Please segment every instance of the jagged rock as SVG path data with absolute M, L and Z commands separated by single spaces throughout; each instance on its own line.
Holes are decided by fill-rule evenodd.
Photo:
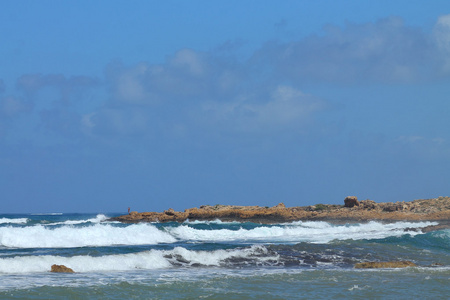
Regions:
M 397 211 L 401 211 L 408 210 L 408 205 L 407 205 L 403 202 L 404 203 L 397 202 L 395 203 L 389 203 L 387 204 L 383 207 L 383 211 L 392 212 Z
M 360 206 L 361 207 L 365 209 L 370 209 L 368 210 L 375 209 L 378 207 L 378 206 L 376 202 L 372 200 L 363 200 L 359 202 Z
M 183 222 L 188 219 L 201 221 L 212 220 L 250 222 L 271 224 L 282 222 L 289 222 L 303 220 L 317 220 L 343 224 L 350 222 L 358 222 L 375 220 L 388 222 L 401 220 L 416 221 L 439 221 L 439 225 L 423 228 L 422 232 L 441 229 L 450 228 L 450 197 L 440 197 L 433 199 L 425 199 L 408 202 L 386 203 L 376 203 L 371 200 L 364 200 L 359 203 L 358 209 L 352 209 L 344 208 L 344 205 L 319 205 L 303 207 L 286 207 L 282 204 L 270 207 L 250 206 L 220 205 L 211 206 L 207 205 L 186 209 L 182 212 L 178 212 L 171 209 L 161 212 L 131 212 L 130 214 L 111 218 L 110 221 L 118 221 L 126 223 L 151 222 Z M 388 207 L 396 207 L 394 209 Z
M 355 206 L 359 206 L 359 203 L 356 196 L 349 196 L 347 197 L 346 197 L 344 201 L 344 205 L 345 207 L 349 207 L 350 208 Z
M 74 271 L 70 268 L 63 265 L 57 265 L 55 264 L 51 266 L 51 272 L 64 273 L 74 273 Z
M 277 205 L 273 207 L 277 208 L 285 208 L 286 207 L 284 203 L 280 203 Z
M 355 264 L 355 268 L 399 268 L 412 267 L 417 266 L 416 264 L 410 261 L 394 261 L 390 262 L 367 262 L 359 263 Z
M 170 208 L 169 209 L 164 211 L 165 214 L 171 216 L 175 215 L 175 213 L 174 209 Z

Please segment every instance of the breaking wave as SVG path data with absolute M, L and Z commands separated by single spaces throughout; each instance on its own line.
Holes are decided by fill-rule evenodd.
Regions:
M 53 223 L 47 225 L 75 225 L 89 223 L 99 223 L 107 220 L 109 218 L 103 214 L 99 214 L 94 218 L 92 218 L 84 220 L 65 220 L 67 221 Z
M 0 227 L 0 247 L 23 248 L 59 248 L 128 245 L 151 245 L 163 243 L 188 242 L 225 242 L 232 241 L 236 243 L 260 242 L 283 243 L 297 243 L 301 242 L 320 243 L 327 243 L 334 240 L 382 239 L 389 237 L 397 237 L 407 234 L 413 236 L 420 233 L 420 229 L 438 223 L 432 222 L 401 222 L 386 224 L 371 222 L 364 224 L 342 225 L 334 225 L 324 222 L 298 222 L 268 226 L 226 224 L 218 224 L 219 228 L 201 229 L 204 224 L 190 224 L 184 223 L 179 225 L 158 227 L 158 224 L 143 223 L 130 225 L 106 223 L 101 223 L 107 218 L 103 215 L 98 215 L 97 218 L 73 221 L 69 220 L 62 222 L 45 225 L 39 224 L 31 226 L 6 226 Z M 419 230 L 411 232 L 411 228 Z
M 26 224 L 29 220 L 28 218 L 0 218 L 0 224 Z
M 338 226 L 323 222 L 296 222 L 282 226 L 264 226 L 251 229 L 246 229 L 242 227 L 237 230 L 224 229 L 212 230 L 197 229 L 189 226 L 184 225 L 168 229 L 169 233 L 176 238 L 181 240 L 210 242 L 231 241 L 265 241 L 287 243 L 307 242 L 318 243 L 327 243 L 333 240 L 344 240 L 351 239 L 355 240 L 366 239 L 380 239 L 392 236 L 401 236 L 405 234 L 415 235 L 421 232 L 410 232 L 410 228 L 419 229 L 428 226 L 438 224 L 431 222 L 420 222 L 416 223 L 406 222 L 400 222 L 388 224 L 384 224 L 376 222 L 370 222 L 365 224 L 343 225 Z
M 265 264 L 276 263 L 280 257 L 276 254 L 272 254 L 263 246 L 253 246 L 243 249 L 204 251 L 198 251 L 188 250 L 182 247 L 176 247 L 171 250 L 150 250 L 137 253 L 110 255 L 96 257 L 90 256 L 79 256 L 67 257 L 51 255 L 35 256 L 26 256 L 10 258 L 0 258 L 0 274 L 5 273 L 21 273 L 48 272 L 53 264 L 61 264 L 73 269 L 76 272 L 120 271 L 134 270 L 139 269 L 157 269 L 174 267 L 179 266 L 187 267 L 192 266 L 220 266 L 226 264 L 234 260 L 238 261 L 245 260 L 251 263 L 258 264 Z
M 4 227 L 0 228 L 0 246 L 16 248 L 64 248 L 94 246 L 131 245 L 139 245 L 165 243 L 172 243 L 176 241 L 174 237 L 158 229 L 154 225 L 146 224 L 136 224 L 124 227 L 116 227 L 109 224 L 96 224 L 89 226 L 82 227 L 68 226 L 58 227 L 38 225 L 27 227 Z

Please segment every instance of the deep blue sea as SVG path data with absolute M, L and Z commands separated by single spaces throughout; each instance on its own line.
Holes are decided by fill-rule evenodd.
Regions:
M 8 214 L 0 216 L 0 299 L 349 299 L 450 299 L 450 229 L 424 233 L 419 229 L 436 223 L 428 222 L 401 222 L 386 224 L 375 222 L 360 224 L 334 225 L 324 222 L 298 222 L 268 225 L 250 223 L 202 222 L 122 224 L 105 220 L 118 214 Z M 391 261 L 410 260 L 419 266 L 402 269 L 354 269 L 355 263 L 370 261 Z M 52 264 L 61 264 L 74 269 L 75 274 L 49 273 Z

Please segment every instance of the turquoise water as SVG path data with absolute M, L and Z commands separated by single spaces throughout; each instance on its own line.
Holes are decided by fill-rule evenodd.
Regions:
M 325 222 L 302 222 L 268 225 L 250 223 L 194 222 L 157 224 L 123 224 L 105 221 L 114 214 L 50 214 L 46 215 L 0 215 L 0 299 L 46 299 L 53 298 L 76 299 L 273 299 L 351 298 L 416 299 L 448 299 L 450 295 L 450 230 L 443 230 L 422 234 L 420 228 L 433 224 L 429 222 L 412 223 L 404 222 L 385 224 L 374 222 L 363 224 L 332 225 Z M 387 261 L 408 260 L 415 262 L 418 268 L 368 270 L 354 269 L 354 263 L 369 261 Z M 63 264 L 77 272 L 73 274 L 49 273 L 52 264 Z M 418 231 L 408 230 L 415 227 Z

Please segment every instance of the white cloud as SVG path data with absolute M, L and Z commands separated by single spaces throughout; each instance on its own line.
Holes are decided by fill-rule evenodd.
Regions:
M 415 143 L 421 141 L 423 141 L 425 138 L 422 136 L 400 136 L 396 139 L 400 142 L 409 143 Z
M 440 145 L 445 143 L 446 141 L 447 140 L 441 137 L 437 137 L 430 140 L 432 141 L 432 142 L 437 144 Z
M 450 72 L 450 14 L 439 17 L 434 29 L 434 36 L 437 46 L 440 51 L 443 58 L 444 63 L 442 68 L 444 72 Z
M 143 101 L 148 100 L 148 96 L 145 90 L 145 86 L 143 84 L 142 78 L 146 73 L 148 69 L 147 64 L 141 63 L 134 67 L 127 70 L 120 75 L 115 83 L 116 97 L 119 99 L 129 102 L 134 102 L 138 103 Z
M 401 18 L 393 17 L 367 24 L 348 24 L 344 27 L 328 26 L 324 28 L 323 34 L 283 43 L 272 42 L 265 45 L 248 61 L 241 61 L 222 55 L 222 50 L 203 52 L 183 48 L 170 56 L 162 64 L 138 63 L 129 67 L 119 63 L 111 63 L 105 70 L 107 91 L 101 98 L 93 99 L 95 103 L 77 111 L 72 106 L 77 90 L 86 90 L 100 82 L 96 79 L 84 76 L 70 77 L 59 74 L 27 74 L 17 79 L 17 86 L 27 100 L 31 99 L 43 89 L 49 87 L 55 91 L 59 98 L 34 109 L 48 112 L 41 122 L 52 121 L 47 128 L 79 128 L 83 133 L 94 134 L 147 135 L 149 128 L 163 128 L 180 127 L 186 132 L 206 122 L 210 126 L 216 126 L 217 130 L 231 130 L 237 132 L 266 132 L 291 128 L 307 128 L 314 116 L 326 106 L 323 100 L 302 92 L 307 83 L 340 83 L 351 84 L 412 82 L 433 77 L 432 72 L 446 57 L 450 67 L 450 16 L 443 16 L 438 19 L 433 35 L 406 25 Z M 25 108 L 10 99 L 3 104 L 3 115 L 12 114 Z M 63 116 L 72 116 L 70 120 L 77 122 L 76 126 L 69 126 Z M 414 141 L 414 137 L 403 137 L 404 141 Z
M 434 137 L 434 138 L 423 136 L 413 136 L 402 136 L 398 137 L 393 146 L 400 146 L 400 151 L 405 154 L 406 153 L 413 156 L 427 159 L 437 161 L 450 159 L 450 146 L 446 138 L 440 137 Z
M 186 69 L 188 73 L 192 74 L 194 76 L 201 76 L 205 74 L 206 68 L 205 63 L 198 53 L 190 49 L 182 49 L 176 53 L 174 57 L 170 61 L 170 65 L 176 68 Z
M 268 63 L 272 65 L 274 71 L 273 76 L 298 83 L 310 82 L 355 84 L 368 83 L 407 83 L 430 79 L 436 76 L 436 68 L 444 58 L 439 52 L 431 34 L 425 33 L 421 29 L 405 25 L 402 19 L 397 17 L 390 17 L 374 23 L 358 24 L 348 24 L 344 27 L 330 26 L 325 27 L 322 35 L 315 35 L 296 41 L 282 43 L 272 42 L 267 44 L 258 51 L 253 58 L 254 63 L 261 64 Z M 448 19 L 443 17 L 438 22 L 440 44 L 446 44 Z
M 211 122 L 218 124 L 232 130 L 247 132 L 260 132 L 277 130 L 291 126 L 299 126 L 309 121 L 314 113 L 325 108 L 324 101 L 315 97 L 306 94 L 290 86 L 284 85 L 279 85 L 271 91 L 269 99 L 259 98 L 261 95 L 250 95 L 237 97 L 235 101 L 221 102 L 209 102 L 203 106 L 204 113 Z

